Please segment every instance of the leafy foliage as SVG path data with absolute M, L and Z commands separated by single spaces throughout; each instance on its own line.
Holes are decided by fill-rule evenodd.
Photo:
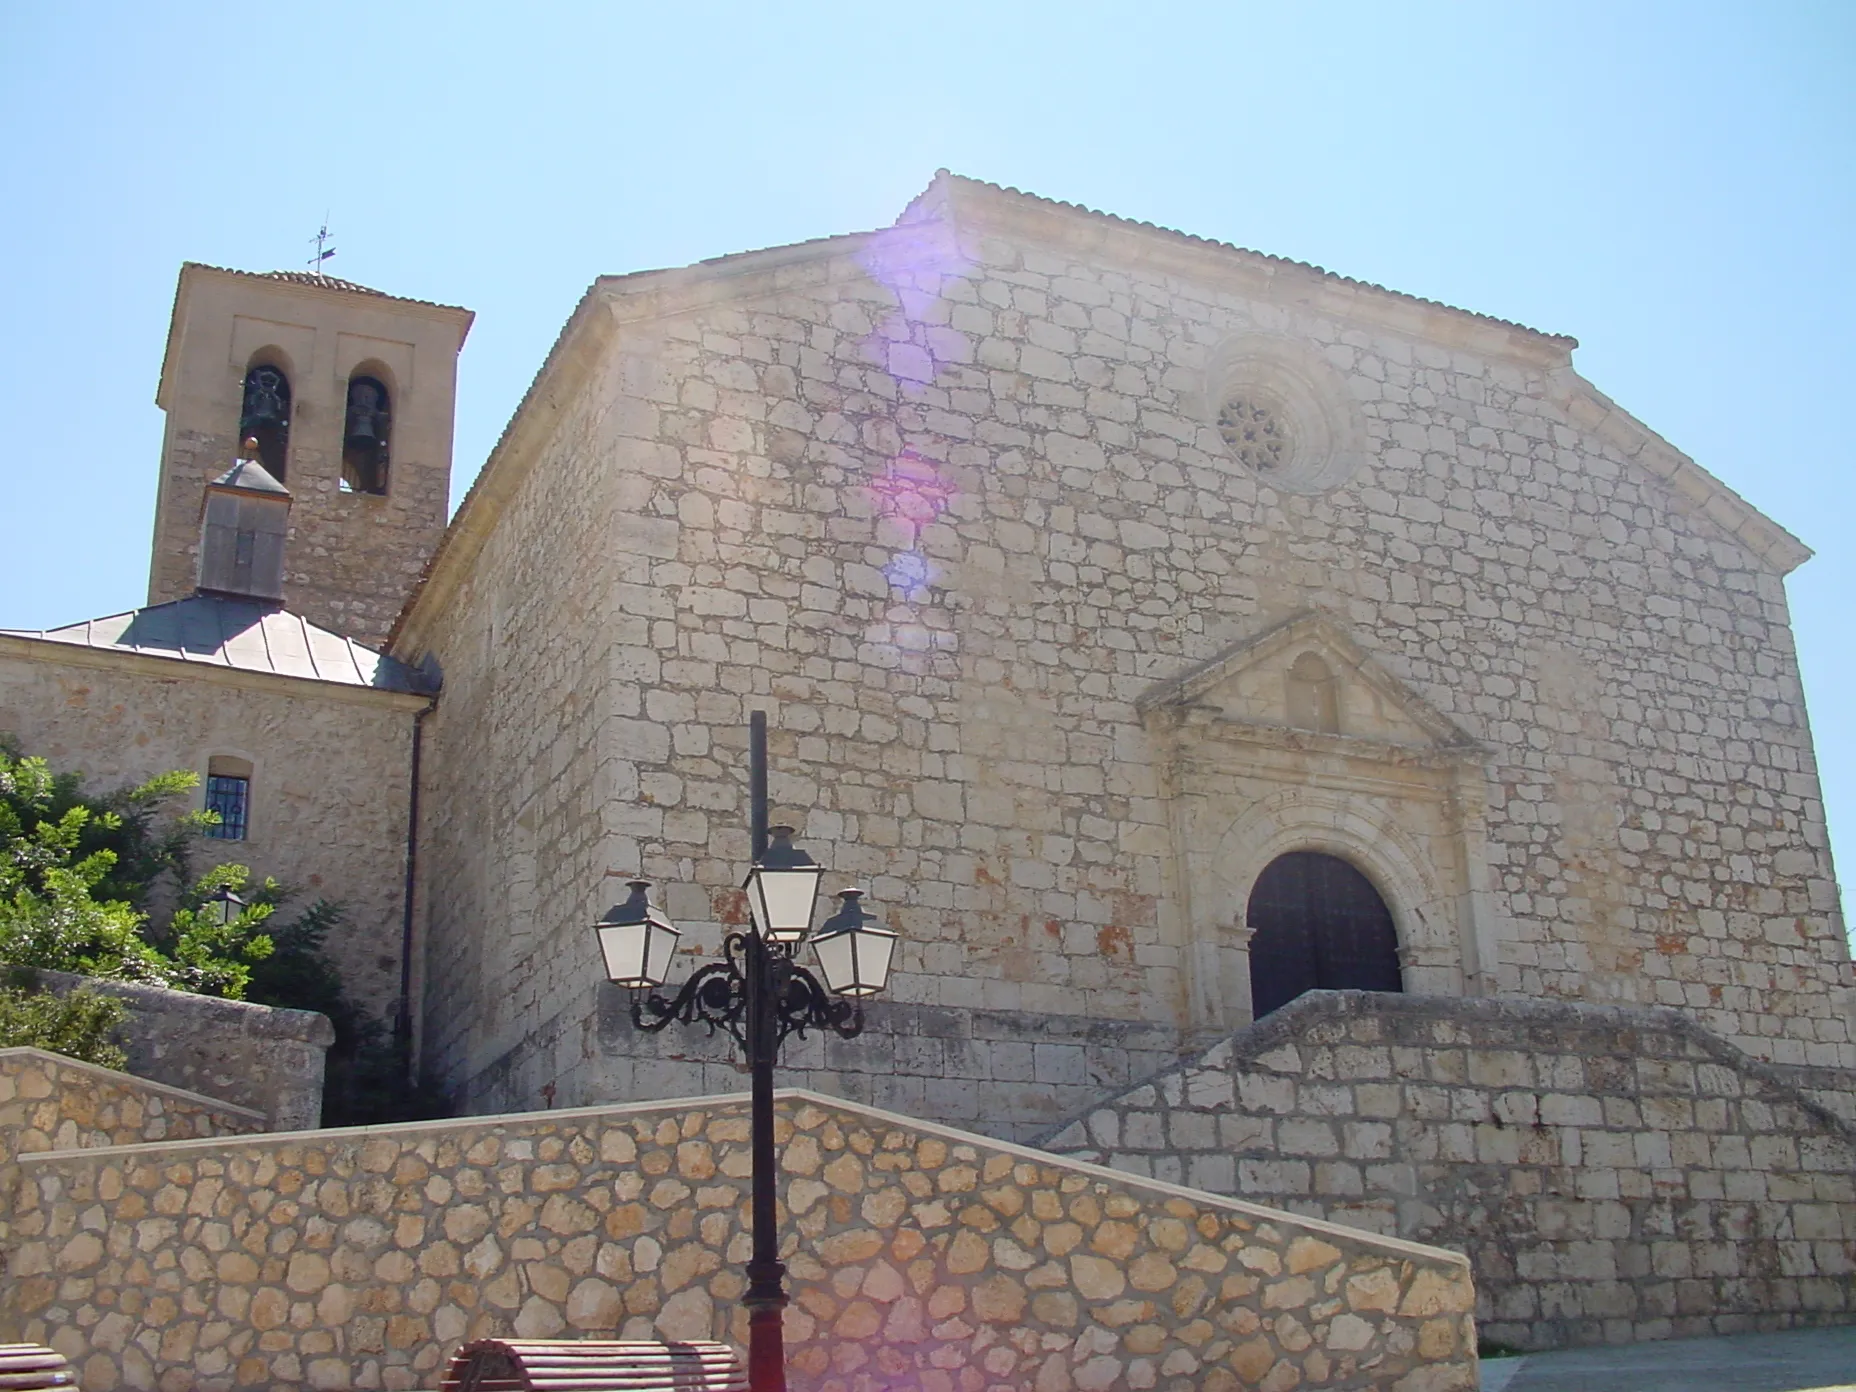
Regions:
M 281 892 L 272 881 L 260 886 L 231 921 L 222 924 L 208 899 L 221 888 L 248 889 L 249 871 L 241 865 L 220 865 L 188 885 L 187 847 L 211 815 L 181 814 L 167 827 L 155 822 L 162 804 L 198 781 L 188 772 L 167 773 L 140 785 L 96 798 L 87 798 L 74 775 L 54 775 L 45 762 L 0 743 L 0 960 L 15 966 L 60 970 L 100 978 L 143 982 L 227 998 L 243 997 L 253 965 L 272 954 L 272 941 L 263 928 Z M 182 883 L 178 904 L 161 924 L 152 924 L 147 907 L 159 882 L 170 877 Z
M 108 1068 L 121 1069 L 127 1060 L 124 1052 L 114 1041 L 115 1032 L 129 1015 L 123 1001 L 82 988 L 61 996 L 37 990 L 28 984 L 0 986 L 0 1047 L 35 1047 Z

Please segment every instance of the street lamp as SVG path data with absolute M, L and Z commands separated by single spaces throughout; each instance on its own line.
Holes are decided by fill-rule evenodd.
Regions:
M 247 908 L 247 902 L 233 891 L 229 885 L 221 885 L 215 892 L 207 897 L 205 905 L 213 923 L 221 927 L 230 927 Z
M 750 905 L 751 927 L 725 936 L 722 959 L 702 965 L 669 1000 L 659 995 L 679 933 L 664 914 L 649 903 L 647 881 L 631 881 L 631 897 L 593 926 L 610 981 L 633 990 L 631 1017 L 636 1029 L 656 1033 L 675 1021 L 726 1030 L 743 1049 L 751 1074 L 752 1252 L 744 1301 L 749 1311 L 749 1385 L 752 1392 L 786 1392 L 782 1324 L 785 1266 L 778 1258 L 773 1071 L 780 1047 L 789 1035 L 827 1029 L 848 1040 L 864 1029 L 860 1000 L 884 989 L 898 937 L 864 912 L 858 888 L 839 893 L 840 907 L 811 939 L 824 981 L 794 959 L 810 933 L 823 868 L 791 843 L 792 827 L 768 828 L 766 713 L 752 712 L 750 728 L 750 793 L 753 863 L 743 884 Z
M 788 825 L 771 828 L 771 845 L 758 855 L 743 884 L 756 930 L 773 943 L 787 945 L 801 943 L 809 931 L 823 868 L 790 842 L 795 830 Z

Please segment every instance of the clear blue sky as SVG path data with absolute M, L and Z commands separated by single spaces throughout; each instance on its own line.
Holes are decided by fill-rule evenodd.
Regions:
M 161 419 L 152 401 L 176 271 L 188 259 L 254 270 L 299 267 L 326 211 L 340 247 L 331 272 L 395 293 L 466 305 L 479 313 L 462 361 L 454 497 L 467 485 L 580 293 L 593 277 L 886 224 L 940 167 L 1239 244 L 1580 338 L 1576 366 L 1603 390 L 1819 551 L 1788 583 L 1843 874 L 1856 873 L 1856 664 L 1850 641 L 1856 594 L 1856 347 L 1851 230 L 1856 209 L 1856 4 L 1121 4 L 1060 3 L 826 4 L 87 4 L 8 0 L 0 6 L 0 255 L 7 270 L 1 344 L 0 626 L 41 626 L 122 610 L 142 601 Z

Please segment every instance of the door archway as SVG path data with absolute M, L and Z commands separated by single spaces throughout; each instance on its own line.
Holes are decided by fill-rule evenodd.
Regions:
M 1248 900 L 1247 921 L 1253 933 L 1249 950 L 1253 1017 L 1259 1019 L 1308 990 L 1322 989 L 1402 991 L 1397 935 L 1390 911 L 1373 885 L 1357 868 L 1338 857 L 1314 851 L 1294 851 L 1275 858 L 1260 875 Z

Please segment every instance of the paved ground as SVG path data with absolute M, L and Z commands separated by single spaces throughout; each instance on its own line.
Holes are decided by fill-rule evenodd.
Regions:
M 1570 1350 L 1482 1362 L 1482 1392 L 1856 1392 L 1856 1326 Z

